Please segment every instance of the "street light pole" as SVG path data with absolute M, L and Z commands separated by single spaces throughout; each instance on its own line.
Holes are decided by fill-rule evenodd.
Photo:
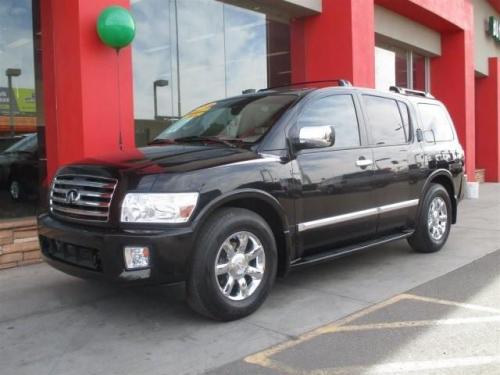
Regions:
M 9 105 L 9 123 L 10 133 L 11 137 L 14 137 L 15 133 L 14 122 L 14 113 L 13 102 L 12 81 L 12 76 L 8 75 L 7 77 L 8 81 L 8 85 Z
M 157 96 L 157 87 L 163 87 L 168 86 L 169 82 L 168 80 L 163 80 L 162 79 L 154 81 L 153 85 L 154 97 L 154 119 L 156 120 L 158 117 Z
M 21 69 L 12 68 L 8 68 L 5 73 L 7 77 L 8 81 L 9 104 L 9 119 L 10 133 L 11 137 L 15 137 L 14 112 L 14 99 L 12 83 L 12 77 L 17 77 L 21 75 Z

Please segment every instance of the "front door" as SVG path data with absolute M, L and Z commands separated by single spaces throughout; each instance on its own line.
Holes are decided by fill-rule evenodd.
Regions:
M 293 167 L 295 179 L 299 181 L 299 189 L 296 204 L 296 221 L 298 225 L 298 235 L 299 253 L 305 254 L 344 246 L 356 241 L 372 238 L 376 231 L 376 211 L 371 189 L 371 180 L 373 176 L 372 149 L 366 146 L 366 138 L 356 98 L 350 94 L 330 94 L 313 100 L 305 105 L 298 117 L 297 123 L 294 130 L 295 134 L 304 126 L 333 126 L 335 130 L 335 143 L 332 147 L 317 149 L 304 149 L 297 152 Z

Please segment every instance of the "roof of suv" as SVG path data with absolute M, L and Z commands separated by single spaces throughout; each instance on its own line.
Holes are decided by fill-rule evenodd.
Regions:
M 381 95 L 388 97 L 399 98 L 404 98 L 412 102 L 427 102 L 431 101 L 435 103 L 440 103 L 437 99 L 428 92 L 413 90 L 395 86 L 391 86 L 388 91 L 384 91 L 370 88 L 353 86 L 347 81 L 341 80 L 342 84 L 335 86 L 329 85 L 319 86 L 313 86 L 316 84 L 331 82 L 332 81 L 322 81 L 304 82 L 287 86 L 283 86 L 259 90 L 257 93 L 270 93 L 277 92 L 285 94 L 288 93 L 303 96 L 312 92 L 323 91 L 343 91 L 347 90 L 361 92 L 361 93 Z

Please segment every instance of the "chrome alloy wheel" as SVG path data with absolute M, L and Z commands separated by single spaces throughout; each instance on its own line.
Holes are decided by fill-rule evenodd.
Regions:
M 264 275 L 265 267 L 265 253 L 261 241 L 253 234 L 246 231 L 242 231 L 230 235 L 222 244 L 217 253 L 215 264 L 215 270 L 216 280 L 220 290 L 224 296 L 233 301 L 241 301 L 251 296 L 256 290 L 260 284 Z
M 439 242 L 446 233 L 448 216 L 446 204 L 442 197 L 436 196 L 431 202 L 429 207 L 428 216 L 428 229 L 432 239 Z
M 10 185 L 9 191 L 12 198 L 15 200 L 19 199 L 20 195 L 20 187 L 18 182 L 16 181 L 12 181 Z

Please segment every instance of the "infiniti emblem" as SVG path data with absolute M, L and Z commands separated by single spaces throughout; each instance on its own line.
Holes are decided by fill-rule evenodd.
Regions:
M 78 190 L 77 190 L 71 189 L 73 190 L 69 190 L 66 194 L 66 199 L 65 197 L 66 203 L 72 204 L 78 202 L 80 198 L 80 194 Z

